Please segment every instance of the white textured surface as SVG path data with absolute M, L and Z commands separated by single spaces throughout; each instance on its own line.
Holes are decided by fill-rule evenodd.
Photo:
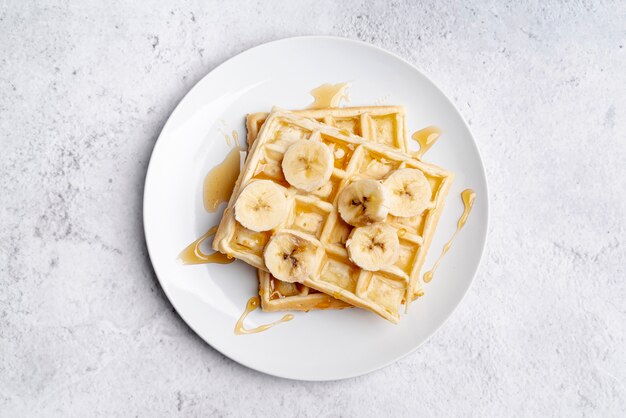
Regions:
M 58 416 L 265 415 L 301 416 L 442 415 L 574 415 L 623 416 L 626 412 L 626 243 L 626 43 L 624 2 L 577 2 L 565 5 L 478 2 L 474 4 L 387 2 L 239 2 L 169 1 L 169 5 L 121 2 L 26 2 L 14 0 L 0 3 L 0 416 L 54 415 Z M 171 110 L 192 85 L 220 62 L 249 47 L 278 38 L 309 34 L 334 34 L 367 41 L 393 51 L 417 65 L 440 85 L 469 121 L 482 152 L 490 183 L 491 223 L 488 246 L 478 277 L 466 300 L 440 332 L 414 354 L 381 371 L 348 381 L 320 383 L 293 382 L 269 377 L 239 366 L 208 347 L 173 312 L 155 280 L 144 246 L 141 217 L 143 181 L 152 146 Z

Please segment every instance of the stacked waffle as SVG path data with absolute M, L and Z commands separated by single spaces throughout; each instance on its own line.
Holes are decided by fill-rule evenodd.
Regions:
M 262 113 L 247 115 L 249 153 L 213 242 L 214 249 L 257 267 L 262 308 L 267 311 L 329 309 L 357 306 L 371 311 L 396 324 L 400 319 L 401 307 L 424 293 L 419 275 L 453 178 L 453 173 L 416 159 L 408 150 L 403 107 L 379 107 L 337 108 L 291 112 L 276 109 L 269 114 Z

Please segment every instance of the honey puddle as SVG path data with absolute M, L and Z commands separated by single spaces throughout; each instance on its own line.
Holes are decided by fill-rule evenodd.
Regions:
M 248 314 L 257 309 L 260 305 L 260 300 L 258 296 L 254 296 L 248 300 L 246 308 L 237 322 L 234 331 L 236 335 L 251 334 L 256 333 L 268 330 L 272 327 L 281 323 L 290 321 L 295 318 L 292 314 L 288 314 L 283 316 L 280 320 L 254 328 L 250 329 L 244 328 L 244 321 Z
M 200 246 L 204 241 L 214 235 L 218 227 L 214 226 L 208 230 L 205 234 L 187 246 L 178 256 L 182 263 L 186 265 L 201 264 L 211 263 L 228 264 L 233 262 L 235 258 L 230 258 L 226 255 L 219 252 L 215 252 L 210 254 L 206 254 L 201 251 Z
M 231 150 L 222 163 L 221 163 L 210 170 L 205 177 L 203 187 L 203 200 L 206 212 L 215 212 L 222 202 L 228 202 L 232 193 L 240 171 L 240 148 L 236 147 Z M 236 131 L 233 131 L 233 137 L 236 142 Z
M 314 102 L 307 108 L 312 109 L 316 109 L 338 107 L 342 99 L 349 101 L 349 98 L 346 91 L 350 84 L 348 83 L 328 84 L 328 83 L 311 90 L 310 94 L 314 97 Z
M 473 206 L 476 194 L 472 189 L 466 189 L 460 194 L 464 205 L 464 210 L 458 221 L 456 230 L 449 241 L 444 246 L 442 252 L 430 271 L 426 272 L 423 277 L 424 282 L 427 283 L 431 281 L 434 273 L 446 253 L 447 253 L 456 237 L 465 224 Z
M 433 146 L 441 134 L 441 130 L 434 126 L 430 126 L 423 129 L 417 131 L 413 134 L 411 138 L 416 141 L 417 141 L 420 146 L 420 150 L 413 154 L 417 157 L 421 159 L 424 154 Z

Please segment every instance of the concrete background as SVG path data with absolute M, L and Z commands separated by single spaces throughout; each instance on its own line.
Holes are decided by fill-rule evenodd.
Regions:
M 59 2 L 6 0 L 0 2 L 0 416 L 565 416 L 624 416 L 626 412 L 626 248 L 626 2 L 567 2 L 472 2 L 190 1 L 136 2 L 106 1 Z M 332 34 L 366 41 L 394 52 L 417 65 L 451 97 L 472 126 L 489 175 L 492 222 L 487 249 L 478 277 L 466 300 L 440 332 L 414 354 L 381 371 L 345 382 L 310 383 L 281 380 L 249 370 L 220 355 L 196 336 L 173 311 L 156 282 L 144 245 L 141 213 L 144 176 L 154 141 L 175 105 L 202 76 L 231 56 L 266 41 L 306 34 Z

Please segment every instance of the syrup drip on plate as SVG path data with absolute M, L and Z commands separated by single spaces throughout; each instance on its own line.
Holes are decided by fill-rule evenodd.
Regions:
M 475 198 L 475 192 L 471 189 L 466 189 L 460 194 L 464 205 L 464 210 L 458 221 L 456 230 L 449 241 L 444 246 L 442 252 L 430 271 L 426 272 L 423 277 L 424 282 L 427 283 L 431 281 L 436 270 L 445 254 L 448 252 L 459 231 L 463 228 L 472 209 Z
M 228 264 L 233 262 L 235 259 L 219 252 L 215 252 L 208 254 L 203 253 L 200 248 L 200 245 L 207 239 L 214 235 L 218 227 L 214 226 L 208 230 L 205 234 L 190 244 L 180 253 L 178 257 L 181 262 L 186 265 L 213 263 L 224 264 Z
M 417 158 L 421 159 L 424 154 L 433 146 L 441 134 L 441 130 L 434 126 L 429 126 L 425 128 L 417 131 L 410 137 L 414 140 L 417 141 L 421 148 L 414 154 Z
M 338 107 L 342 99 L 349 101 L 349 98 L 346 91 L 350 84 L 349 83 L 327 84 L 329 83 L 318 86 L 309 93 L 314 97 L 314 102 L 307 108 L 312 109 L 316 109 Z
M 241 158 L 240 148 L 237 147 L 232 149 L 223 161 L 209 171 L 205 177 L 203 185 L 203 199 L 205 210 L 211 213 L 215 212 L 221 203 L 228 202 L 232 194 L 236 182 L 240 172 Z
M 248 315 L 248 314 L 257 309 L 260 305 L 260 300 L 258 296 L 254 296 L 248 300 L 246 308 L 237 322 L 234 331 L 236 335 L 251 334 L 256 333 L 268 330 L 272 327 L 281 323 L 290 321 L 295 318 L 292 314 L 288 314 L 283 316 L 280 320 L 267 324 L 259 326 L 255 328 L 249 329 L 244 328 L 244 321 Z

